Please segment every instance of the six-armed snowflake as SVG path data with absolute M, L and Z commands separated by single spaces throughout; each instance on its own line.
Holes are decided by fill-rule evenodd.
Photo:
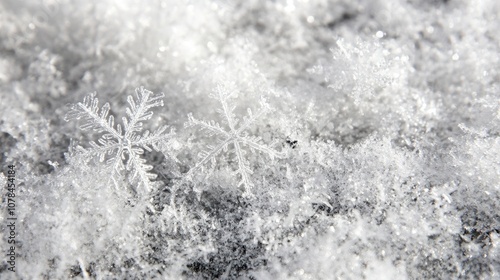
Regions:
M 174 134 L 174 132 L 165 133 L 167 126 L 161 126 L 152 133 L 146 129 L 143 133 L 143 122 L 148 120 L 153 116 L 152 108 L 163 106 L 163 93 L 156 94 L 141 87 L 136 90 L 136 97 L 128 96 L 129 107 L 125 110 L 127 117 L 122 117 L 123 127 L 119 123 L 115 126 L 113 114 L 108 117 L 110 109 L 109 103 L 104 104 L 99 110 L 98 101 L 94 94 L 85 97 L 83 101 L 73 105 L 70 111 L 66 116 L 66 120 L 77 119 L 83 119 L 84 123 L 79 127 L 83 130 L 92 129 L 102 134 L 97 142 L 91 141 L 90 148 L 78 147 L 80 154 L 89 159 L 98 157 L 101 162 L 106 161 L 106 165 L 111 169 L 110 179 L 117 185 L 115 176 L 125 170 L 131 172 L 131 182 L 138 181 L 148 192 L 152 186 L 152 182 L 157 176 L 151 172 L 152 166 L 147 164 L 145 159 L 141 157 L 145 150 L 149 152 L 153 150 L 162 151 Z
M 218 84 L 214 92 L 210 96 L 220 102 L 222 108 L 217 111 L 221 116 L 228 129 L 222 128 L 220 124 L 214 121 L 203 121 L 195 118 L 189 113 L 189 121 L 185 126 L 198 126 L 210 136 L 216 135 L 219 138 L 215 146 L 208 146 L 205 150 L 200 153 L 200 160 L 186 175 L 186 177 L 192 176 L 194 171 L 202 169 L 208 162 L 216 163 L 216 157 L 223 151 L 227 151 L 231 144 L 233 148 L 234 156 L 238 165 L 235 173 L 241 177 L 238 186 L 243 186 L 248 194 L 253 184 L 249 177 L 253 172 L 245 156 L 246 152 L 243 147 L 249 148 L 252 152 L 256 150 L 265 153 L 272 159 L 276 157 L 281 157 L 282 153 L 272 148 L 277 142 L 275 141 L 268 145 L 265 144 L 260 137 L 248 135 L 246 131 L 256 120 L 271 109 L 264 99 L 261 99 L 261 107 L 255 115 L 248 108 L 248 116 L 243 118 L 242 124 L 235 116 L 233 112 L 236 107 L 229 104 L 229 99 L 233 97 L 237 91 L 229 84 Z

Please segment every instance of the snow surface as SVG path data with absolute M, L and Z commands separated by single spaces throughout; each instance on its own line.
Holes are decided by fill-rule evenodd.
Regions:
M 0 214 L 1 279 L 500 279 L 500 2 L 496 0 L 277 0 L 273 1 L 71 0 L 0 0 L 0 184 L 7 186 L 9 165 L 15 165 L 16 260 L 14 273 L 6 255 L 9 248 L 8 189 L 3 187 Z

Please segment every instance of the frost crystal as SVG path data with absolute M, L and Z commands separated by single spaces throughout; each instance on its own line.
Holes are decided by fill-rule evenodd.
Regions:
M 232 144 L 235 158 L 238 165 L 237 170 L 233 173 L 240 176 L 240 180 L 238 186 L 244 186 L 247 193 L 253 185 L 249 176 L 253 173 L 245 156 L 247 152 L 242 148 L 247 147 L 253 152 L 257 150 L 266 154 L 272 159 L 282 156 L 282 152 L 277 151 L 272 148 L 278 141 L 274 141 L 268 145 L 264 144 L 261 138 L 257 136 L 250 136 L 245 130 L 255 123 L 256 120 L 271 109 L 264 99 L 261 99 L 261 107 L 257 113 L 253 114 L 250 108 L 248 111 L 248 116 L 243 118 L 243 122 L 239 126 L 239 119 L 235 118 L 234 112 L 235 106 L 230 105 L 228 101 L 233 97 L 236 91 L 231 89 L 231 85 L 218 83 L 214 93 L 209 96 L 216 99 L 220 102 L 222 108 L 217 111 L 221 116 L 229 129 L 225 129 L 218 123 L 214 121 L 203 121 L 195 118 L 189 113 L 189 121 L 185 126 L 198 126 L 210 136 L 216 135 L 220 138 L 214 146 L 208 146 L 205 150 L 200 153 L 200 161 L 186 174 L 186 178 L 192 176 L 193 172 L 204 167 L 209 162 L 216 163 L 216 157 L 223 151 L 227 151 L 229 146 Z
M 93 141 L 89 143 L 91 147 L 86 149 L 79 146 L 80 153 L 86 158 L 99 158 L 100 162 L 105 161 L 107 166 L 111 169 L 110 179 L 117 185 L 115 176 L 125 170 L 131 172 L 131 180 L 138 182 L 149 192 L 153 183 L 150 181 L 155 179 L 156 175 L 150 172 L 152 168 L 141 156 L 145 150 L 151 153 L 153 149 L 160 152 L 174 134 L 174 130 L 166 133 L 168 126 L 162 126 L 153 132 L 146 129 L 143 133 L 143 122 L 148 120 L 153 116 L 152 108 L 163 106 L 163 93 L 156 94 L 141 87 L 136 89 L 136 97 L 128 96 L 129 107 L 125 110 L 127 117 L 122 117 L 123 127 L 119 124 L 115 125 L 113 115 L 108 116 L 110 109 L 110 104 L 106 103 L 99 110 L 98 101 L 94 93 L 86 96 L 82 102 L 72 105 L 70 112 L 66 116 L 66 121 L 73 119 L 83 119 L 84 123 L 79 127 L 83 130 L 91 129 L 102 134 L 97 143 Z

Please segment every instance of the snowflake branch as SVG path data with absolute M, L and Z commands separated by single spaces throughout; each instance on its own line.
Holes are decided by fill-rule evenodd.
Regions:
M 126 134 L 126 138 L 131 137 L 133 133 L 141 130 L 142 126 L 142 121 L 149 120 L 153 114 L 149 109 L 160 106 L 163 106 L 163 101 L 161 100 L 165 95 L 162 93 L 154 95 L 152 92 L 141 87 L 140 89 L 136 89 L 136 97 L 139 104 L 138 106 L 132 96 L 128 96 L 127 101 L 129 103 L 130 107 L 126 109 L 126 113 L 130 120 L 124 119 Z
M 245 159 L 243 155 L 243 152 L 237 140 L 233 141 L 235 148 L 236 154 L 238 162 L 238 168 L 237 172 L 242 176 L 242 180 L 239 184 L 239 186 L 243 185 L 244 187 L 249 188 L 253 186 L 253 184 L 250 179 L 249 175 L 253 173 L 246 163 L 245 165 Z
M 259 144 L 258 142 L 250 140 L 246 138 L 242 137 L 241 139 L 240 137 L 241 142 L 242 142 L 253 149 L 258 150 L 265 153 L 270 154 L 268 155 L 272 158 L 270 159 L 274 159 L 274 157 L 279 157 L 277 158 L 283 157 L 283 153 L 277 151 L 265 145 Z
M 157 130 L 151 134 L 147 131 L 138 139 L 132 141 L 132 145 L 143 147 L 145 149 L 149 152 L 153 151 L 148 147 L 151 146 L 156 150 L 159 151 L 159 144 L 165 143 L 166 142 L 172 138 L 174 134 L 175 133 L 171 131 L 171 132 L 167 134 L 163 134 L 166 130 L 169 127 L 165 126 L 161 127 Z
M 230 137 L 230 134 L 228 133 L 220 127 L 217 123 L 211 124 L 205 121 L 198 120 L 194 118 L 191 114 L 188 115 L 189 121 L 188 125 L 191 126 L 196 126 L 196 125 L 200 126 L 202 130 L 206 130 L 209 131 L 214 134 L 219 134 L 224 136 L 225 137 Z
M 206 156 L 204 156 L 202 160 L 201 160 L 192 168 L 186 173 L 186 177 L 190 177 L 194 171 L 198 169 L 204 165 L 207 162 L 213 158 L 218 154 L 219 154 L 222 149 L 226 146 L 227 146 L 229 142 L 233 140 L 234 139 L 229 138 L 224 141 L 223 141 L 209 152 Z
M 99 111 L 98 102 L 98 98 L 95 97 L 95 93 L 85 97 L 83 102 L 80 102 L 73 106 L 72 107 L 70 112 L 65 117 L 66 121 L 73 119 L 84 119 L 86 122 L 79 127 L 83 130 L 92 129 L 100 132 L 105 131 L 117 138 L 121 138 L 121 133 L 114 129 L 114 118 L 115 117 L 111 116 L 107 119 L 108 114 L 110 109 L 109 103 L 106 103 Z
M 156 177 L 156 175 L 149 172 L 153 167 L 150 165 L 145 164 L 146 160 L 141 158 L 139 152 L 129 152 L 129 160 L 127 164 L 127 169 L 132 172 L 132 180 L 139 178 L 139 181 L 149 192 L 151 187 L 151 180 L 154 180 Z
M 238 134 L 238 135 L 252 124 L 261 116 L 268 112 L 269 109 L 267 107 L 263 107 L 256 113 L 258 114 L 253 115 L 249 109 L 249 118 L 245 119 L 243 124 L 241 126 L 237 131 L 236 134 Z

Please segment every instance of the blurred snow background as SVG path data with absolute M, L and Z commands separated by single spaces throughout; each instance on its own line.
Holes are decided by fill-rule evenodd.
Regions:
M 0 160 L 5 176 L 8 164 L 17 164 L 18 242 L 17 273 L 9 272 L 5 260 L 0 265 L 0 279 L 448 279 L 500 279 L 500 1 L 422 0 L 349 1 L 344 0 L 228 1 L 138 1 L 0 0 Z M 64 122 L 68 103 L 77 103 L 94 90 L 103 104 L 108 101 L 117 120 L 125 115 L 126 99 L 139 86 L 165 94 L 165 106 L 157 110 L 147 126 L 171 125 L 178 132 L 172 147 L 175 160 L 153 152 L 144 155 L 158 177 L 158 187 L 146 197 L 135 197 L 124 178 L 122 189 L 107 187 L 108 176 L 100 164 L 84 164 L 71 152 L 77 140 L 83 145 L 95 139 L 93 134 L 78 130 L 76 122 Z M 286 157 L 273 161 L 257 153 L 246 154 L 254 174 L 253 198 L 244 198 L 231 171 L 234 163 L 230 157 L 221 156 L 218 167 L 184 182 L 177 180 L 196 164 L 199 149 L 214 139 L 185 126 L 189 112 L 205 120 L 219 120 L 217 103 L 208 97 L 217 84 L 231 81 L 238 91 L 235 115 L 243 116 L 248 108 L 256 109 L 263 95 L 275 111 L 258 120 L 249 132 L 267 141 L 278 140 Z M 6 206 L 3 192 L 0 231 L 6 233 Z M 6 234 L 2 234 L 1 251 L 7 250 Z

